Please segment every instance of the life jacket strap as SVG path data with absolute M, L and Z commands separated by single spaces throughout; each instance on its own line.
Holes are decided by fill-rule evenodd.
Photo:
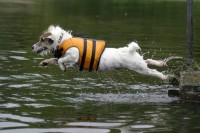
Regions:
M 90 64 L 89 71 L 92 71 L 93 69 L 94 62 L 95 60 L 96 46 L 96 41 L 94 39 L 92 42 L 93 47 L 92 48 L 92 55 Z
M 87 39 L 86 38 L 82 39 L 84 40 L 84 47 L 82 59 L 81 62 L 82 60 L 80 67 L 80 71 L 83 71 L 84 67 L 85 60 L 87 51 Z

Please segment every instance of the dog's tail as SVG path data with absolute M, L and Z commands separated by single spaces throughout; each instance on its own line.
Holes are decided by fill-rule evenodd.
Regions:
M 132 43 L 128 44 L 128 48 L 130 53 L 132 53 L 136 52 L 136 51 L 141 49 L 137 43 L 135 42 L 130 42 Z

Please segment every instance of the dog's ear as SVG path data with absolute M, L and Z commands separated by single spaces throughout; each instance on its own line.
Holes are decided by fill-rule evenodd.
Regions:
M 53 44 L 54 42 L 54 40 L 51 33 L 49 32 L 45 33 L 42 37 L 46 40 L 47 40 L 49 44 Z

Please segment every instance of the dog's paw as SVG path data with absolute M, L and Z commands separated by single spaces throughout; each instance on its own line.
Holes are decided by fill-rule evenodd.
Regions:
M 159 60 L 159 65 L 157 66 L 162 67 L 168 66 L 167 65 L 167 63 L 165 61 L 161 60 Z
M 49 63 L 49 59 L 47 59 L 39 63 L 39 66 L 47 66 Z
M 62 63 L 60 64 L 59 65 L 60 69 L 65 72 L 66 70 L 66 68 L 64 64 Z
M 62 71 L 66 71 L 66 67 L 65 67 L 64 63 L 63 63 L 59 61 L 58 64 L 60 68 Z

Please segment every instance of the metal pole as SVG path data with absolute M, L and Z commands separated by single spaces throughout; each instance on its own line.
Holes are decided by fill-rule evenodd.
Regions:
M 187 0 L 187 52 L 188 50 L 187 64 L 190 66 L 192 66 L 193 54 L 192 55 L 193 45 L 192 47 L 193 43 L 193 19 L 192 12 L 193 0 Z

